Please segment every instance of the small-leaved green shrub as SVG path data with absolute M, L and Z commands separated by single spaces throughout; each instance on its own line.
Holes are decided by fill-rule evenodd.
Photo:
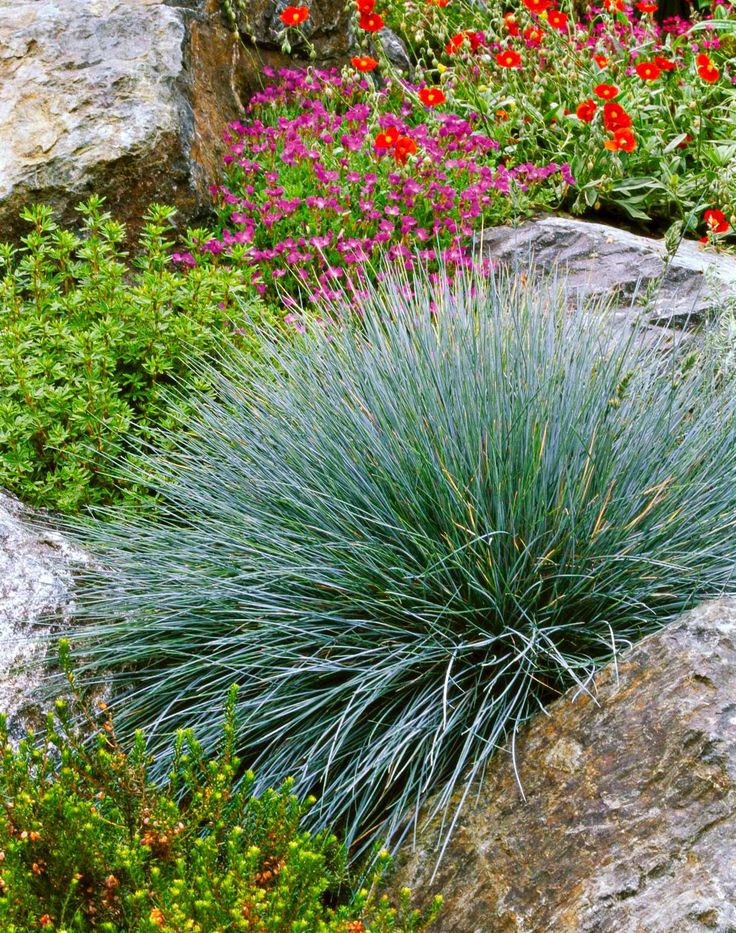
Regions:
M 22 216 L 34 226 L 19 247 L 0 243 L 0 484 L 30 503 L 69 512 L 85 504 L 107 502 L 119 495 L 107 461 L 125 449 L 127 435 L 145 436 L 149 427 L 164 418 L 161 387 L 186 376 L 190 360 L 210 351 L 216 334 L 229 333 L 246 349 L 251 339 L 236 298 L 245 288 L 242 272 L 229 268 L 209 253 L 192 266 L 172 264 L 170 231 L 173 209 L 153 204 L 147 212 L 136 256 L 129 262 L 124 248 L 125 228 L 104 212 L 99 197 L 79 206 L 84 221 L 79 235 L 57 226 L 48 207 L 30 207 Z M 255 318 L 265 312 L 251 299 L 248 311 Z M 190 231 L 188 244 L 194 248 L 197 231 Z
M 411 908 L 408 890 L 401 890 L 396 908 L 376 889 L 389 859 L 380 857 L 364 887 L 350 895 L 344 850 L 330 833 L 308 834 L 301 826 L 308 807 L 291 793 L 293 782 L 253 797 L 251 773 L 236 785 L 240 770 L 235 751 L 234 689 L 226 705 L 222 746 L 216 758 L 207 758 L 189 730 L 178 734 L 167 784 L 155 787 L 150 781 L 150 762 L 140 733 L 129 749 L 118 743 L 109 711 L 102 701 L 93 706 L 73 690 L 71 704 L 60 699 L 48 717 L 44 743 L 28 738 L 14 748 L 0 719 L 0 926 L 5 933 L 26 933 L 31 930 L 76 931 L 190 931 L 194 933 L 418 933 L 426 928 L 440 907 L 438 899 L 425 915 Z M 76 724 L 79 712 L 87 719 L 84 730 Z
M 221 729 L 214 701 L 233 679 L 240 683 L 238 750 L 266 787 L 293 775 L 297 793 L 320 792 L 310 826 L 343 826 L 349 843 L 399 837 L 411 812 L 433 794 L 435 812 L 446 811 L 445 839 L 464 794 L 507 734 L 552 698 L 574 685 L 583 687 L 599 664 L 698 601 L 732 588 L 736 556 L 736 393 L 730 383 L 720 390 L 706 358 L 691 367 L 599 308 L 570 310 L 549 284 L 458 275 L 453 284 L 418 273 L 410 288 L 394 271 L 369 291 L 359 315 L 311 328 L 298 341 L 266 343 L 262 358 L 234 355 L 217 376 L 217 398 L 198 397 L 195 417 L 145 474 L 163 499 L 157 521 L 128 511 L 83 526 L 76 532 L 95 558 L 81 583 L 76 637 L 84 647 L 87 670 L 113 671 L 121 693 L 120 718 L 126 728 L 147 727 L 156 746 L 185 721 L 198 728 L 207 748 Z

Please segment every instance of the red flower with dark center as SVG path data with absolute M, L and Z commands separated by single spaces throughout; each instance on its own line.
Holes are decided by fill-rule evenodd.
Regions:
M 630 128 L 632 124 L 632 120 L 628 113 L 618 104 L 614 102 L 606 102 L 603 107 L 603 120 L 605 128 L 610 132 L 614 132 L 619 129 Z
M 375 0 L 356 0 L 356 7 L 359 13 L 364 14 L 369 14 L 373 12 L 375 7 Z
M 502 67 L 507 68 L 518 68 L 521 64 L 521 56 L 516 50 L 508 49 L 497 54 L 495 58 L 497 64 Z
M 576 110 L 576 114 L 579 119 L 584 122 L 589 123 L 593 120 L 598 105 L 591 99 L 587 99 L 579 104 Z
M 704 218 L 707 228 L 711 234 L 715 234 L 728 233 L 730 226 L 724 214 L 720 209 L 710 209 L 705 211 Z
M 457 34 L 452 36 L 446 45 L 445 50 L 448 55 L 455 54 L 461 47 L 465 41 L 465 34 Z
M 386 150 L 394 147 L 400 137 L 400 135 L 397 129 L 393 127 L 390 127 L 385 130 L 377 134 L 374 143 L 374 149 Z
M 596 96 L 604 100 L 613 100 L 619 93 L 619 89 L 612 85 L 603 83 L 598 85 L 593 89 Z
M 438 106 L 446 101 L 446 97 L 443 91 L 438 88 L 422 88 L 418 93 L 419 99 L 425 106 L 430 107 Z
M 309 8 L 305 6 L 287 6 L 280 15 L 281 21 L 288 27 L 298 26 L 309 18 Z
M 567 30 L 568 22 L 567 14 L 557 10 L 551 10 L 548 15 L 547 20 L 549 26 L 563 32 Z
M 375 69 L 379 64 L 377 60 L 369 56 L 360 56 L 351 58 L 351 63 L 359 72 L 369 72 Z
M 632 152 L 636 147 L 636 140 L 633 132 L 630 128 L 624 127 L 614 131 L 613 138 L 604 142 L 604 147 L 610 151 L 616 151 L 621 150 L 627 152 Z
M 359 26 L 366 31 L 371 32 L 378 32 L 384 28 L 384 21 L 380 15 L 376 13 L 370 13 L 368 14 L 361 14 L 359 18 Z
M 512 11 L 504 15 L 504 23 L 509 34 L 513 36 L 519 35 L 519 26 L 515 15 Z
M 593 58 L 599 68 L 602 69 L 606 67 L 609 63 L 609 59 L 604 55 L 600 54 L 595 54 Z
M 405 164 L 409 155 L 417 153 L 417 145 L 415 141 L 407 136 L 400 136 L 397 141 L 394 148 L 394 157 L 396 162 L 400 164 Z
M 661 75 L 661 71 L 654 62 L 642 61 L 644 62 L 638 62 L 635 66 L 635 70 L 637 74 L 642 80 L 649 81 L 654 81 Z
M 676 63 L 668 59 L 661 56 L 655 56 L 653 60 L 655 65 L 663 71 L 670 72 L 676 69 Z

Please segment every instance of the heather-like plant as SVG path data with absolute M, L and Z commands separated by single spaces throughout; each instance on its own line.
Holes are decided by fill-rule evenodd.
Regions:
M 462 275 L 432 285 L 426 275 L 407 282 L 393 273 L 367 296 L 359 315 L 309 327 L 295 342 L 267 343 L 262 360 L 233 355 L 216 381 L 218 400 L 200 394 L 194 417 L 141 477 L 162 497 L 157 521 L 129 512 L 108 514 L 80 530 L 95 562 L 85 569 L 74 636 L 86 654 L 87 672 L 112 671 L 120 694 L 120 721 L 128 730 L 144 726 L 157 749 L 185 721 L 209 749 L 222 727 L 216 699 L 234 679 L 239 685 L 237 750 L 265 787 L 293 776 L 296 794 L 319 793 L 320 801 L 308 815 L 313 827 L 343 826 L 352 845 L 397 838 L 431 794 L 447 833 L 466 793 L 500 744 L 528 717 L 573 684 L 583 688 L 598 665 L 699 600 L 730 588 L 736 559 L 736 392 L 717 390 L 706 361 L 689 369 L 597 308 L 568 311 L 551 286 Z
M 127 436 L 145 437 L 149 428 L 166 417 L 161 389 L 186 375 L 190 361 L 213 349 L 215 334 L 228 333 L 244 347 L 252 347 L 252 331 L 245 326 L 244 309 L 233 300 L 247 288 L 242 271 L 222 265 L 208 253 L 195 262 L 197 231 L 191 231 L 185 251 L 172 264 L 171 209 L 153 204 L 146 215 L 136 256 L 129 261 L 124 246 L 125 228 L 104 211 L 99 197 L 81 205 L 81 233 L 59 228 L 47 206 L 30 207 L 23 215 L 33 228 L 18 247 L 0 243 L 0 484 L 30 503 L 64 511 L 73 511 L 86 504 L 110 501 L 121 494 L 110 474 L 109 459 L 125 451 Z M 249 316 L 259 318 L 264 311 L 256 301 L 249 302 Z
M 401 891 L 398 907 L 376 891 L 388 859 L 383 854 L 364 887 L 351 893 L 344 849 L 330 833 L 308 834 L 301 825 L 311 802 L 299 802 L 291 792 L 291 782 L 254 797 L 252 773 L 241 780 L 235 749 L 234 689 L 224 708 L 224 726 L 216 756 L 208 757 L 189 730 L 180 731 L 174 742 L 171 768 L 164 786 L 151 783 L 151 763 L 140 734 L 129 747 L 118 742 L 109 710 L 103 702 L 93 705 L 75 689 L 67 658 L 64 665 L 71 684 L 71 701 L 59 700 L 48 717 L 44 741 L 30 735 L 15 748 L 0 717 L 0 920 L 4 933 L 21 933 L 39 929 L 69 933 L 92 931 L 139 933 L 158 931 L 202 933 L 418 933 L 426 928 L 440 907 L 439 899 L 425 915 L 411 909 L 408 890 Z

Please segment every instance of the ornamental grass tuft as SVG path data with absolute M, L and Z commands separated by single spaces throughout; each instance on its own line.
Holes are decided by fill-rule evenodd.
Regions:
M 356 850 L 387 839 L 395 845 L 429 797 L 447 838 L 465 796 L 496 749 L 532 714 L 571 686 L 586 689 L 595 668 L 696 602 L 730 589 L 736 552 L 736 392 L 718 383 L 704 361 L 692 367 L 597 307 L 570 311 L 550 283 L 460 275 L 452 282 L 417 276 L 410 287 L 393 272 L 371 290 L 359 314 L 312 326 L 295 341 L 271 341 L 258 359 L 230 353 L 214 379 L 220 400 L 200 395 L 196 415 L 159 455 L 149 455 L 144 481 L 158 492 L 162 508 L 155 519 L 129 511 L 103 513 L 80 533 L 97 562 L 86 569 L 75 639 L 86 656 L 86 673 L 113 671 L 120 691 L 118 727 L 146 727 L 156 748 L 180 725 L 192 726 L 207 748 L 223 728 L 217 700 L 234 680 L 238 683 L 238 753 L 265 788 L 293 777 L 295 792 L 320 798 L 308 816 L 316 828 L 339 826 Z

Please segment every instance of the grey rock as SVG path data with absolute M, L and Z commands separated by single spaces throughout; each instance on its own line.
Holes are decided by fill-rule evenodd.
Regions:
M 615 312 L 625 317 L 632 313 L 644 313 L 648 324 L 670 327 L 699 322 L 709 313 L 722 307 L 725 301 L 736 299 L 736 258 L 718 253 L 696 242 L 683 241 L 672 259 L 666 264 L 666 248 L 663 240 L 648 238 L 603 224 L 556 216 L 548 216 L 526 222 L 517 227 L 496 227 L 485 231 L 475 244 L 482 254 L 501 264 L 528 266 L 531 257 L 537 267 L 546 271 L 558 270 L 561 277 L 566 276 L 565 287 L 572 303 L 582 298 L 608 297 L 612 300 Z
M 596 675 L 589 694 L 568 694 L 526 726 L 516 738 L 516 764 L 525 796 L 523 800 L 509 751 L 502 750 L 491 763 L 476 796 L 472 791 L 435 877 L 439 825 L 435 821 L 421 831 L 416 846 L 401 853 L 395 886 L 407 885 L 428 900 L 437 891 L 445 895 L 445 905 L 436 928 L 437 933 L 685 933 L 736 931 L 736 600 L 726 599 L 702 605 L 619 656 L 618 661 Z
M 10 496 L 0 492 L 0 711 L 8 716 L 12 728 L 19 724 L 32 703 L 37 685 L 39 656 L 45 649 L 45 641 L 39 637 L 38 624 L 42 618 L 57 613 L 61 621 L 71 608 L 72 565 L 86 562 L 86 555 L 54 531 L 42 529 L 34 519 L 33 513 Z
M 155 0 L 0 0 L 0 233 L 5 240 L 26 230 L 17 216 L 22 207 L 33 200 L 53 206 L 64 223 L 74 220 L 73 206 L 94 191 L 106 196 L 108 205 L 119 218 L 135 226 L 147 204 L 154 200 L 177 206 L 182 222 L 198 220 L 211 205 L 207 189 L 221 171 L 222 129 L 242 112 L 240 43 L 224 23 L 217 0 L 201 0 L 180 8 Z
M 402 40 L 390 29 L 384 28 L 378 34 L 384 53 L 392 65 L 407 76 L 411 80 L 413 80 L 414 70 L 406 48 Z

